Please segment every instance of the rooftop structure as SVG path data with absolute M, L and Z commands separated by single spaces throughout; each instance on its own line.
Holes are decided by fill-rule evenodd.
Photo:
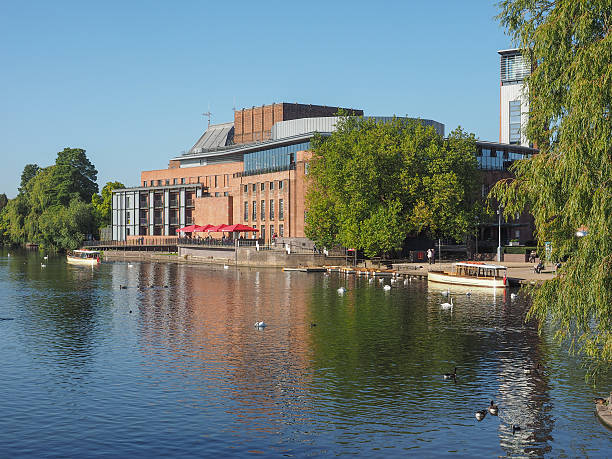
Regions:
M 530 145 L 525 135 L 524 130 L 528 120 L 529 104 L 528 90 L 524 84 L 524 79 L 532 73 L 528 62 L 521 53 L 519 49 L 507 49 L 498 51 L 500 58 L 500 121 L 499 142 L 504 143 L 529 147 Z

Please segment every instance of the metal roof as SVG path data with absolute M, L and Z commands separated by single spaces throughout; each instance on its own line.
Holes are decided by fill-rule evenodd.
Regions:
M 228 123 L 218 124 L 208 126 L 207 130 L 203 134 L 189 151 L 188 154 L 198 153 L 213 150 L 229 145 L 233 142 L 234 125 L 232 121 Z

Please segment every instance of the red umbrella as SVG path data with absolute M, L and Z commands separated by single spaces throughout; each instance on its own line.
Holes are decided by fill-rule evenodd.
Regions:
M 185 227 L 177 229 L 176 232 L 183 232 L 187 233 L 200 232 L 204 230 L 204 227 L 197 225 L 190 225 Z
M 256 232 L 260 231 L 256 229 L 242 224 L 235 224 L 233 225 L 227 225 L 223 230 L 223 231 L 232 232 Z
M 214 226 L 211 226 L 207 229 L 204 231 L 211 232 L 220 232 L 224 231 L 224 227 L 228 226 L 224 224 L 220 225 Z

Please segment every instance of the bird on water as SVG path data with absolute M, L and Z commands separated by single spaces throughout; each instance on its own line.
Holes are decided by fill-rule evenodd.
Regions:
M 445 373 L 443 376 L 444 379 L 455 379 L 456 377 L 457 369 L 455 366 L 453 373 Z
M 487 412 L 486 410 L 480 410 L 475 412 L 475 416 L 478 421 L 482 421 L 486 416 Z
M 488 408 L 489 413 L 494 416 L 497 416 L 498 414 L 498 406 L 494 404 L 494 402 L 492 399 Z

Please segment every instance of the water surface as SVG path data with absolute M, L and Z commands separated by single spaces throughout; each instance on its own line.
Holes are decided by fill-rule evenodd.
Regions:
M 442 288 L 416 279 L 385 292 L 379 282 L 333 274 L 286 273 L 269 269 L 239 269 L 197 265 L 109 262 L 95 268 L 68 266 L 60 256 L 51 256 L 43 269 L 39 253 L 13 253 L 0 252 L 0 318 L 0 339 L 1 383 L 0 457 L 143 457 L 172 455 L 182 457 L 263 455 L 268 456 L 366 455 L 375 457 L 424 456 L 607 457 L 612 449 L 612 433 L 597 422 L 591 397 L 611 391 L 609 386 L 589 387 L 578 362 L 523 323 L 524 302 L 486 289 L 468 296 L 456 289 L 453 312 L 440 310 Z M 473 412 L 486 407 L 492 399 L 500 408 L 500 415 L 477 422 Z M 457 366 L 457 380 L 444 381 L 442 375 Z M 261 319 L 269 325 L 261 331 L 252 325 Z M 349 289 L 343 296 L 336 292 L 340 285 Z M 512 433 L 512 424 L 521 425 L 521 431 Z

